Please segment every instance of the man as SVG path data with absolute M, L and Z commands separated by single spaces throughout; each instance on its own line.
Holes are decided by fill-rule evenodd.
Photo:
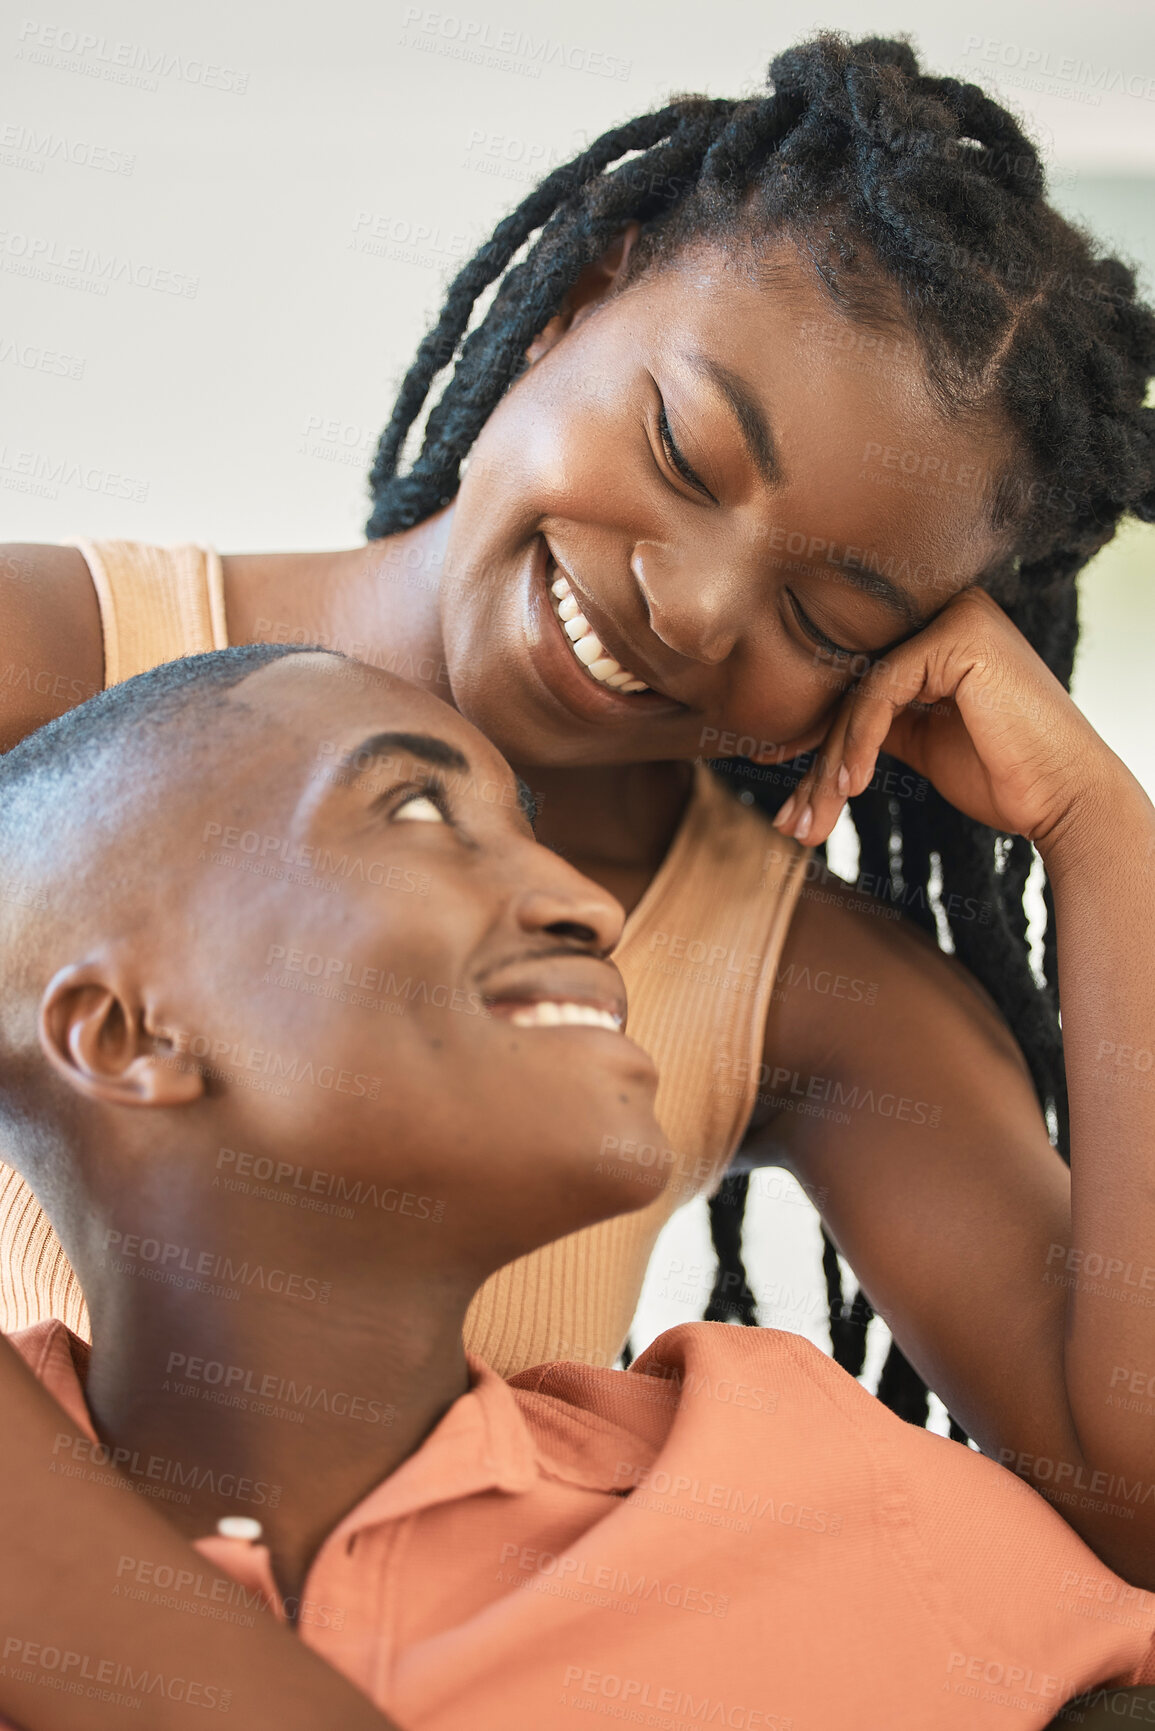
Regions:
M 108 1588 L 129 1601 L 172 1590 L 174 1613 L 206 1596 L 226 1615 L 271 1600 L 308 1643 L 409 1731 L 565 1731 L 583 1712 L 660 1727 L 1042 1727 L 1080 1689 L 1151 1678 L 1155 1599 L 1111 1575 L 1034 1491 L 971 1451 L 903 1425 L 804 1340 L 774 1331 L 699 1325 L 670 1331 L 626 1374 L 573 1364 L 544 1366 L 505 1383 L 461 1348 L 468 1300 L 492 1270 L 542 1244 L 647 1203 L 676 1163 L 653 1116 L 655 1070 L 625 1032 L 622 984 L 609 960 L 622 919 L 612 898 L 534 842 L 518 785 L 497 753 L 456 714 L 398 681 L 327 654 L 260 648 L 195 657 L 116 687 L 27 742 L 0 765 L 0 839 L 9 868 L 44 894 L 5 903 L 0 1032 L 0 1132 L 52 1218 L 84 1285 L 94 1325 L 91 1355 L 59 1324 L 30 1329 L 17 1344 L 72 1421 L 55 1466 L 64 1477 L 108 1456 L 236 1586 L 231 1600 L 197 1580 L 158 1579 L 154 1558 L 125 1553 Z M 35 1678 L 65 1664 L 43 1631 L 8 1630 L 0 1661 Z M 73 1666 L 86 1686 L 123 1689 L 128 1717 L 132 1680 Z M 221 1708 L 203 1682 L 189 1706 Z

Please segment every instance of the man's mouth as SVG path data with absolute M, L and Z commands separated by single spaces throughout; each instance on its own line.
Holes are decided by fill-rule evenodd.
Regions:
M 583 1001 L 546 999 L 532 1000 L 501 999 L 489 1001 L 486 1006 L 490 1014 L 509 1021 L 515 1027 L 592 1026 L 616 1033 L 624 1032 L 624 1018 L 615 1011 Z

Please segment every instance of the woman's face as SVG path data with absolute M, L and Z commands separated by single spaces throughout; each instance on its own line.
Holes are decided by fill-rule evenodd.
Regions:
M 534 347 L 532 364 L 490 416 L 472 452 L 453 515 L 442 604 L 445 653 L 456 704 L 508 757 L 525 765 L 580 765 L 732 755 L 790 757 L 819 743 L 840 696 L 872 658 L 911 634 L 984 570 L 999 550 L 985 507 L 1003 447 L 990 424 L 946 420 L 929 395 L 910 334 L 873 335 L 835 310 L 811 266 L 785 243 L 760 281 L 748 259 L 706 244 L 612 294 L 610 272 L 599 273 L 572 318 L 555 320 Z M 622 690 L 622 673 L 649 689 Z

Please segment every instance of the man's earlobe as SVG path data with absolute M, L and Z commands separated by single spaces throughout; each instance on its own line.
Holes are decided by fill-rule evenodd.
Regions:
M 566 296 L 562 310 L 551 319 L 526 349 L 526 359 L 531 366 L 552 348 L 581 317 L 609 294 L 624 271 L 640 231 L 640 224 L 632 221 L 599 257 L 584 268 Z
M 161 1035 L 149 1031 L 143 1006 L 108 973 L 90 965 L 60 969 L 48 986 L 40 1007 L 39 1034 L 41 1049 L 59 1077 L 87 1098 L 117 1105 L 172 1107 L 191 1103 L 204 1094 L 204 1080 L 198 1068 L 176 1058 Z

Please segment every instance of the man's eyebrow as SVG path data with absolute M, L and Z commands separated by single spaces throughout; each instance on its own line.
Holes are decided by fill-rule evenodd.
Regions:
M 736 418 L 749 455 L 762 479 L 772 485 L 781 482 L 782 471 L 776 450 L 772 432 L 761 405 L 745 381 L 708 355 L 698 352 L 685 357 L 691 367 L 710 381 L 726 401 Z
M 372 761 L 400 753 L 405 753 L 439 767 L 466 773 L 470 770 L 469 761 L 462 752 L 445 740 L 437 736 L 397 731 L 386 731 L 369 736 L 345 754 L 338 766 L 338 772 L 355 773 L 365 769 Z

